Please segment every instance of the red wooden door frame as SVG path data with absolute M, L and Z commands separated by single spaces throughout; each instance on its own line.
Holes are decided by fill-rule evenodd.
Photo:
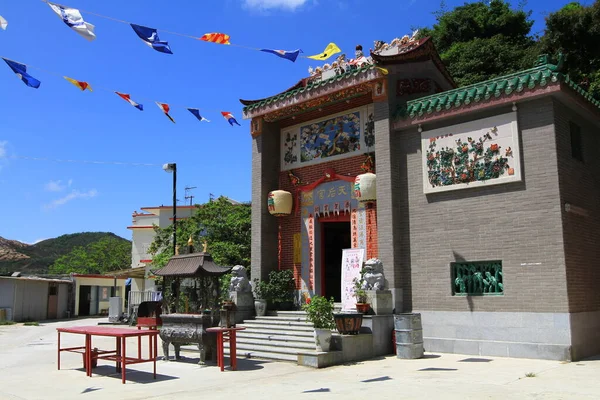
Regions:
M 325 296 L 325 245 L 324 224 L 334 222 L 351 222 L 350 216 L 349 212 L 348 214 L 345 213 L 343 214 L 325 217 L 319 217 L 320 241 L 321 251 L 320 260 L 321 292 L 321 296 Z M 353 229 L 350 227 L 350 231 Z

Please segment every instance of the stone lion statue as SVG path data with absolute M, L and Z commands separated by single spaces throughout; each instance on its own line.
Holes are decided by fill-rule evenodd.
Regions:
M 377 258 L 373 258 L 366 261 L 364 265 L 365 272 L 363 277 L 364 281 L 362 288 L 366 290 L 384 290 L 385 286 L 385 278 L 383 272 L 383 265 L 381 261 Z
M 230 282 L 229 291 L 242 292 L 251 292 L 251 286 L 249 281 L 247 275 L 246 269 L 241 265 L 237 265 L 232 268 L 231 274 L 232 276 Z

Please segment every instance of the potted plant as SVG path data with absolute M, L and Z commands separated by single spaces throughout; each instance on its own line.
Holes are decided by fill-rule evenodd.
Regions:
M 271 271 L 269 274 L 269 291 L 273 307 L 278 310 L 292 310 L 294 305 L 294 297 L 295 283 L 292 270 Z
M 254 283 L 253 288 L 255 298 L 254 302 L 256 314 L 258 316 L 265 316 L 267 308 L 267 303 L 269 288 L 268 283 L 264 281 L 259 281 L 258 279 L 254 279 Z
M 312 299 L 308 298 L 306 303 L 302 307 L 307 314 L 307 319 L 313 323 L 315 331 L 315 338 L 316 350 L 325 352 L 329 351 L 331 341 L 332 331 L 335 327 L 333 312 L 334 308 L 334 301 L 333 297 L 328 300 L 324 297 L 320 296 L 314 296 Z
M 361 270 L 359 278 L 353 278 L 354 288 L 354 295 L 356 298 L 356 308 L 358 312 L 363 313 L 367 313 L 370 308 L 370 304 L 368 303 L 367 294 L 365 289 L 363 289 L 364 283 L 364 270 L 365 269 Z

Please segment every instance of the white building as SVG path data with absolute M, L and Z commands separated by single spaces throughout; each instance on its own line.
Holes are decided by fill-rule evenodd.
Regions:
M 135 268 L 146 267 L 146 277 L 148 277 L 150 263 L 152 262 L 152 258 L 148 250 L 155 237 L 154 225 L 163 228 L 170 226 L 173 222 L 173 210 L 172 206 L 160 206 L 158 207 L 145 207 L 141 208 L 142 212 L 135 211 L 132 215 L 132 225 L 126 228 L 132 230 L 132 260 L 131 267 Z M 131 288 L 132 291 L 150 291 L 154 290 L 154 279 L 132 279 Z M 176 211 L 177 213 L 177 220 L 184 219 L 191 217 L 196 207 L 194 206 L 178 206 Z

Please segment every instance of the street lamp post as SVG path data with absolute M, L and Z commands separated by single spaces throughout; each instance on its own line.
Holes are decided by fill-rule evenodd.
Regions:
M 176 232 L 177 227 L 176 204 L 176 187 L 177 171 L 177 167 L 176 163 L 168 163 L 163 165 L 163 170 L 169 173 L 173 172 L 173 255 L 177 254 L 176 253 Z

